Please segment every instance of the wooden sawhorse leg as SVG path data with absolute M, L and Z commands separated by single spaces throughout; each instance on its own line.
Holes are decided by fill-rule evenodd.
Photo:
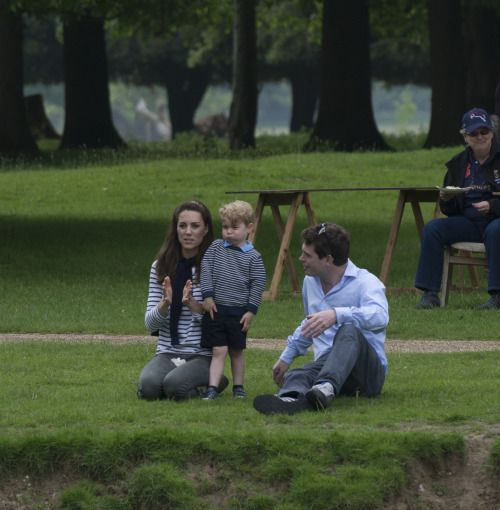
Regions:
M 290 251 L 290 246 L 292 239 L 295 224 L 298 211 L 301 205 L 305 206 L 309 225 L 315 225 L 316 221 L 309 197 L 308 192 L 294 192 L 287 193 L 279 192 L 274 193 L 270 192 L 261 192 L 259 196 L 255 212 L 255 227 L 249 239 L 253 244 L 255 242 L 257 231 L 261 223 L 263 210 L 266 205 L 271 207 L 272 214 L 278 237 L 280 242 L 280 246 L 269 290 L 264 293 L 264 298 L 272 300 L 276 299 L 283 274 L 285 263 L 289 271 L 293 293 L 299 293 L 300 291 L 296 269 Z M 288 216 L 284 224 L 279 208 L 282 205 L 289 205 Z

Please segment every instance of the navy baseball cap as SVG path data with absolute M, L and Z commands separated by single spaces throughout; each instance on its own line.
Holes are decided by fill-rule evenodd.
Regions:
M 473 108 L 464 114 L 462 120 L 462 129 L 465 133 L 469 134 L 473 132 L 477 129 L 483 127 L 492 130 L 493 128 L 491 120 L 486 110 L 479 108 Z

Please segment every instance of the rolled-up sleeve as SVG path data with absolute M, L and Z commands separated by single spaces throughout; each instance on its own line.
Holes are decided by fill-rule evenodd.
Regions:
M 307 338 L 301 335 L 301 329 L 306 320 L 305 318 L 301 323 L 296 329 L 293 334 L 288 337 L 286 347 L 280 356 L 281 360 L 289 364 L 291 364 L 297 356 L 305 355 L 308 349 L 312 344 L 312 338 Z
M 389 322 L 389 316 L 387 300 L 384 287 L 368 288 L 362 295 L 362 299 L 359 306 L 341 307 L 335 307 L 338 325 L 347 324 L 353 324 L 360 329 L 370 331 L 377 331 L 386 328 Z

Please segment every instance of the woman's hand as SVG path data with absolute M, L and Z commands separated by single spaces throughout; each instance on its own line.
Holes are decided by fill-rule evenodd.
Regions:
M 482 202 L 473 203 L 472 206 L 481 214 L 485 215 L 489 213 L 490 209 L 490 203 L 487 201 L 480 201 Z
M 182 302 L 184 305 L 188 305 L 192 297 L 192 281 L 188 279 L 183 289 Z
M 167 275 L 162 282 L 163 293 L 163 297 L 157 306 L 158 310 L 162 316 L 166 317 L 168 313 L 168 309 L 172 301 L 172 287 L 170 278 Z
M 182 301 L 183 305 L 188 306 L 192 312 L 202 314 L 204 310 L 201 303 L 196 300 L 192 295 L 192 291 L 193 285 L 191 280 L 187 280 L 187 281 L 183 289 Z

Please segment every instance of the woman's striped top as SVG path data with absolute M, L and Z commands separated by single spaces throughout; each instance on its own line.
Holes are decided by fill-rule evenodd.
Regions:
M 145 323 L 146 327 L 150 332 L 159 331 L 159 336 L 156 353 L 167 353 L 185 355 L 196 354 L 210 356 L 211 350 L 200 347 L 201 333 L 201 324 L 202 314 L 194 313 L 185 305 L 183 305 L 178 325 L 179 341 L 179 345 L 172 345 L 171 341 L 169 317 L 170 311 L 167 317 L 163 317 L 159 312 L 157 306 L 163 296 L 163 289 L 161 284 L 157 282 L 156 261 L 151 266 L 149 282 L 149 288 L 145 318 Z M 193 298 L 200 302 L 202 301 L 201 294 L 201 290 L 199 284 L 195 283 L 194 274 L 195 268 L 193 268 L 193 288 L 192 292 Z

